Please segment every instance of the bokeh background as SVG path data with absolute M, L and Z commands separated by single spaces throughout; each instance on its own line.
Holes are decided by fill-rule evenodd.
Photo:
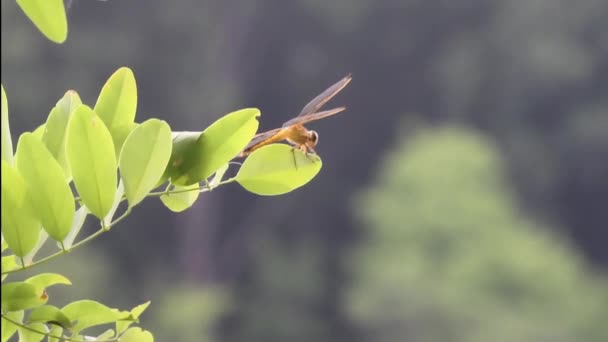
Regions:
M 232 184 L 203 195 L 192 209 L 178 215 L 167 211 L 156 198 L 144 201 L 118 228 L 85 247 L 44 267 L 69 276 L 76 285 L 50 293 L 59 302 L 89 297 L 122 309 L 153 300 L 141 323 L 161 341 L 608 341 L 608 76 L 608 3 L 604 0 L 331 0 L 181 0 L 72 0 L 68 14 L 70 32 L 66 44 L 56 45 L 45 39 L 11 1 L 2 1 L 2 80 L 8 97 L 13 138 L 41 124 L 56 101 L 69 89 L 77 89 L 84 102 L 93 105 L 104 81 L 120 66 L 132 67 L 139 85 L 138 122 L 154 117 L 166 119 L 174 130 L 201 130 L 224 114 L 248 106 L 262 109 L 261 129 L 272 129 L 297 113 L 308 100 L 350 71 L 354 80 L 331 104 L 348 106 L 346 113 L 309 125 L 321 134 L 317 151 L 325 162 L 322 171 L 309 185 L 281 197 L 257 197 Z

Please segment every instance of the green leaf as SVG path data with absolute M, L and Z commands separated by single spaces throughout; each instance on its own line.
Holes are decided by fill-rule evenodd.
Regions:
M 61 167 L 41 141 L 37 139 L 30 133 L 24 133 L 19 140 L 17 147 L 17 168 L 27 183 L 30 195 L 28 199 L 41 223 L 50 236 L 57 241 L 61 241 L 68 235 L 75 213 L 75 207 L 73 195 Z
M 138 327 L 134 327 L 127 330 L 120 338 L 120 342 L 153 342 L 154 338 L 152 334 L 148 331 L 143 330 Z
M 68 123 L 71 115 L 79 105 L 83 104 L 77 92 L 73 90 L 69 90 L 57 103 L 50 113 L 45 125 L 45 129 L 41 139 L 53 156 L 58 162 L 62 168 L 69 182 L 71 179 L 71 173 L 66 154 L 66 132 Z
M 69 318 L 58 308 L 54 306 L 50 305 L 44 305 L 39 307 L 32 310 L 28 318 L 28 322 L 36 322 L 49 323 L 54 324 L 66 329 L 71 329 L 72 324 Z
M 130 325 L 134 323 L 134 321 L 137 321 L 139 317 L 147 308 L 150 304 L 150 301 L 147 302 L 139 305 L 130 310 L 130 314 L 132 318 L 131 320 L 125 320 L 117 321 L 116 324 L 116 330 L 117 334 L 120 334 L 126 330 Z
M 40 231 L 40 225 L 37 219 L 33 214 L 30 204 L 27 200 L 27 196 L 28 190 L 25 181 L 15 168 L 10 167 L 6 161 L 2 160 L 1 165 L 1 219 L 2 233 L 8 245 L 16 256 L 23 257 L 35 247 L 38 240 L 38 235 Z
M 37 139 L 42 140 L 42 138 L 44 134 L 45 128 L 46 130 L 46 126 L 47 125 L 43 124 L 39 126 L 31 133 L 37 138 Z
M 200 184 L 196 183 L 188 186 L 184 186 L 170 185 L 168 189 L 169 190 L 176 193 L 169 193 L 161 195 L 160 199 L 165 206 L 170 210 L 174 212 L 181 212 L 191 207 L 198 198 L 200 193 L 199 185 Z
M 46 326 L 41 323 L 33 323 L 25 325 L 30 329 L 23 328 L 19 328 L 19 341 L 35 342 L 39 342 L 47 335 L 43 334 L 46 333 Z
M 124 193 L 124 182 L 121 180 L 119 183 L 118 187 L 115 194 L 114 201 L 110 210 L 103 220 L 103 224 L 106 226 L 110 226 L 112 222 L 112 220 L 118 208 L 118 207 L 122 201 Z
M 6 319 L 0 319 L 0 337 L 1 335 L 0 341 L 8 341 L 10 337 L 14 335 L 17 331 L 19 326 L 11 322 Z M 21 323 L 24 315 L 24 311 L 16 311 L 14 312 L 9 312 L 3 315 L 12 321 Z
M 62 43 L 66 40 L 68 31 L 65 8 L 62 0 L 17 0 L 17 3 L 27 16 L 42 33 L 50 40 L 56 43 Z
M 49 334 L 48 342 L 61 342 L 65 340 L 59 338 L 51 337 L 49 336 L 54 336 L 61 337 L 63 333 L 63 328 L 57 325 L 52 325 L 50 329 Z
M 105 123 L 111 134 L 114 142 L 115 150 L 115 155 L 119 156 L 124 141 L 134 126 L 133 126 L 137 108 L 137 88 L 135 78 L 132 70 L 126 67 L 121 67 L 109 77 L 102 89 L 95 105 L 94 110 Z
M 184 176 L 192 164 L 186 161 L 196 160 L 196 152 L 197 139 L 201 136 L 202 132 L 195 132 L 183 131 L 181 132 L 173 132 L 172 134 L 173 144 L 171 157 L 163 178 L 169 179 L 171 183 L 176 184 L 179 182 L 180 177 Z
M 15 255 L 10 255 L 6 256 L 2 256 L 1 259 L 1 268 L 2 272 L 13 270 L 19 268 L 19 266 L 17 263 Z M 3 276 L 2 274 L 2 281 L 5 279 L 8 274 L 4 274 Z
M 131 133 L 125 141 L 120 155 L 119 168 L 122 179 L 124 183 L 126 196 L 129 202 L 131 208 L 144 199 L 147 194 L 153 189 L 161 178 L 168 164 L 171 154 L 172 145 L 171 130 L 168 124 L 164 121 L 155 119 L 151 119 L 139 125 Z
M 26 283 L 31 284 L 35 286 L 39 289 L 45 289 L 50 286 L 58 284 L 71 285 L 70 280 L 63 276 L 58 274 L 52 273 L 42 273 L 44 274 L 39 274 L 31 277 L 25 280 Z
M 67 150 L 68 158 L 72 172 L 75 185 L 82 200 L 89 210 L 99 219 L 103 219 L 110 210 L 114 201 L 117 183 L 117 164 L 111 135 L 103 121 L 86 105 L 80 105 L 72 116 L 68 125 Z
M 322 166 L 322 162 L 318 156 L 311 154 L 306 155 L 300 151 L 284 144 L 272 144 L 258 149 L 247 158 L 237 174 L 236 179 L 245 189 L 256 194 L 263 195 L 278 195 L 286 193 L 298 188 L 309 182 L 320 170 Z
M 1 289 L 1 307 L 3 311 L 15 311 L 27 309 L 40 306 L 46 303 L 48 297 L 45 292 L 34 285 L 23 282 L 10 283 L 2 284 Z
M 227 163 L 243 150 L 256 133 L 259 124 L 256 118 L 260 115 L 260 111 L 255 108 L 247 108 L 227 114 L 215 122 L 210 126 L 199 136 L 195 145 L 184 160 L 181 170 L 184 172 L 176 179 L 172 178 L 171 182 L 177 185 L 190 185 L 205 180 L 220 168 Z
M 77 321 L 73 329 L 74 334 L 78 333 L 82 330 L 94 326 L 114 322 L 115 322 L 125 317 L 125 314 L 119 312 L 118 310 L 112 309 L 98 302 L 90 300 L 83 300 L 79 301 L 73 302 L 63 307 L 62 311 L 72 322 Z
M 96 337 L 96 340 L 99 341 L 109 340 L 113 338 L 116 335 L 114 329 L 109 329 L 104 332 Z
M 8 116 L 8 105 L 7 98 L 2 84 L 1 87 L 1 123 L 0 121 L 1 129 L 1 160 L 6 161 L 11 167 L 13 164 L 13 148 Z

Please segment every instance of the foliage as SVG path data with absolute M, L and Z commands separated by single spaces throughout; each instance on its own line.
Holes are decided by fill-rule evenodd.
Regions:
M 350 262 L 355 281 L 348 295 L 348 310 L 369 341 L 563 341 L 605 341 L 608 335 L 605 323 L 608 284 L 604 279 L 594 278 L 584 271 L 583 262 L 566 243 L 550 233 L 547 229 L 524 218 L 518 210 L 503 175 L 501 163 L 491 142 L 471 132 L 455 128 L 426 130 L 400 144 L 386 159 L 375 185 L 362 193 L 355 207 L 366 226 L 363 243 L 356 249 Z
M 76 90 L 67 91 L 50 113 L 46 122 L 35 130 L 21 134 L 13 156 L 8 116 L 8 100 L 2 84 L 2 302 L 2 341 L 6 341 L 17 332 L 21 341 L 40 340 L 47 336 L 48 340 L 153 341 L 152 333 L 133 326 L 148 306 L 148 302 L 126 311 L 111 308 L 92 300 L 81 300 L 69 303 L 61 308 L 50 304 L 47 289 L 54 285 L 71 285 L 70 279 L 56 273 L 40 273 L 21 281 L 3 282 L 10 275 L 20 273 L 69 252 L 108 231 L 130 214 L 132 209 L 147 197 L 162 196 L 169 210 L 182 211 L 193 205 L 198 196 L 189 196 L 186 201 L 166 200 L 184 191 L 197 194 L 235 181 L 251 192 L 266 195 L 282 194 L 303 186 L 317 174 L 321 166 L 320 158 L 305 156 L 302 152 L 280 145 L 270 145 L 252 153 L 237 176 L 223 180 L 230 163 L 255 135 L 258 125 L 259 110 L 251 108 L 228 114 L 202 132 L 172 132 L 168 122 L 156 119 L 136 123 L 137 89 L 134 74 L 129 68 L 124 67 L 117 70 L 104 85 L 93 108 L 83 104 Z M 21 0 L 17 2 L 26 14 L 48 38 L 59 43 L 67 38 L 67 24 L 62 1 Z M 74 243 L 89 214 L 97 218 L 100 226 L 96 232 Z M 37 258 L 37 253 L 52 240 L 59 249 L 42 258 Z M 90 328 L 109 325 L 114 326 L 97 336 L 86 336 Z M 167 190 L 155 193 L 151 191 L 168 181 Z M 275 168 L 282 170 L 271 178 L 263 176 Z M 129 205 L 117 216 L 123 200 Z M 285 164 L 287 157 L 299 163 Z

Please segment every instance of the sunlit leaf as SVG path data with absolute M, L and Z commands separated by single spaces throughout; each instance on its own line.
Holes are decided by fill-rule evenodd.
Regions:
M 120 313 L 118 310 L 112 309 L 98 302 L 90 300 L 81 300 L 79 301 L 73 302 L 63 307 L 61 311 L 72 321 L 77 321 L 73 329 L 74 333 L 77 333 L 86 328 L 102 324 L 115 322 L 125 317 L 125 313 Z
M 62 0 L 17 0 L 17 3 L 27 16 L 42 33 L 50 40 L 56 43 L 63 43 L 67 37 L 68 29 L 65 8 Z
M 109 130 L 112 136 L 114 144 L 116 157 L 119 156 L 124 141 L 134 127 L 134 123 L 137 107 L 137 90 L 136 81 L 132 70 L 126 67 L 121 67 L 111 75 L 104 85 L 100 93 L 94 108 L 95 113 L 101 118 Z
M 10 131 L 9 121 L 8 114 L 8 105 L 7 98 L 2 84 L 1 89 L 1 119 L 0 123 L 1 127 L 1 160 L 8 162 L 11 167 L 13 163 L 13 150 L 12 139 Z
M 40 306 L 46 303 L 48 298 L 44 292 L 34 285 L 23 282 L 15 282 L 13 283 L 6 283 L 1 285 L 1 307 L 3 311 L 15 311 L 27 309 Z
M 142 200 L 154 188 L 166 169 L 168 163 L 171 155 L 172 144 L 171 131 L 169 125 L 164 121 L 155 119 L 151 119 L 139 125 L 131 133 L 125 141 L 123 148 L 120 155 L 119 168 L 121 176 L 125 186 L 125 193 L 131 208 Z
M 68 125 L 67 150 L 68 158 L 73 175 L 73 179 L 81 199 L 87 207 L 96 217 L 103 219 L 112 207 L 117 184 L 117 164 L 111 135 L 103 121 L 87 106 L 81 104 L 73 114 Z
M 7 162 L 2 159 L 1 166 L 1 219 L 2 233 L 4 238 L 14 254 L 20 257 L 26 256 L 35 246 L 38 240 L 38 235 L 40 231 L 40 225 L 38 220 L 33 214 L 30 204 L 27 200 L 28 189 L 24 179 L 17 170 L 9 166 Z
M 32 310 L 28 318 L 28 322 L 34 322 L 51 323 L 57 325 L 67 329 L 71 329 L 72 323 L 66 315 L 58 308 L 54 306 L 50 305 L 44 305 L 39 307 Z
M 82 103 L 77 92 L 73 90 L 69 90 L 57 103 L 50 113 L 47 119 L 42 137 L 43 142 L 49 151 L 58 162 L 62 168 L 68 181 L 71 180 L 71 172 L 67 158 L 66 151 L 67 126 L 71 115 L 77 107 L 81 105 Z
M 27 328 L 22 328 L 24 327 L 19 328 L 19 341 L 36 342 L 40 341 L 47 336 L 45 336 L 46 331 L 46 326 L 41 323 L 31 323 L 26 325 Z
M 120 341 L 123 342 L 153 342 L 154 340 L 153 335 L 148 331 L 143 330 L 138 327 L 134 327 L 129 329 L 121 336 Z
M 66 285 L 71 285 L 70 280 L 63 276 L 59 274 L 51 273 L 43 273 L 31 277 L 25 280 L 25 282 L 33 285 L 40 289 L 44 289 L 53 285 L 61 284 Z
M 28 185 L 29 195 L 28 199 L 43 227 L 54 240 L 61 241 L 67 236 L 73 221 L 75 210 L 74 199 L 64 173 L 61 167 L 41 141 L 36 138 L 30 133 L 24 133 L 19 140 L 17 147 L 17 168 Z
M 227 114 L 215 122 L 204 131 L 198 138 L 195 145 L 190 149 L 187 155 L 183 160 L 180 169 L 183 172 L 176 177 L 172 176 L 171 183 L 178 185 L 190 185 L 205 180 L 223 166 L 240 153 L 254 136 L 259 124 L 257 118 L 260 114 L 259 110 L 255 108 L 247 108 Z
M 181 212 L 191 207 L 198 198 L 200 192 L 198 183 L 187 186 L 181 186 L 171 185 L 168 189 L 171 193 L 164 194 L 160 196 L 162 203 L 169 209 L 174 212 Z
M 9 312 L 4 315 L 7 319 L 0 319 L 0 334 L 1 338 L 0 341 L 8 341 L 10 337 L 16 333 L 18 329 L 18 326 L 10 321 L 21 323 L 24 315 L 24 311 L 15 311 L 13 312 Z
M 262 147 L 254 152 L 245 160 L 236 177 L 237 182 L 247 190 L 260 195 L 278 195 L 286 193 L 296 189 L 308 183 L 320 170 L 322 166 L 322 162 L 318 156 L 310 154 L 306 155 L 300 151 L 284 144 L 272 144 Z

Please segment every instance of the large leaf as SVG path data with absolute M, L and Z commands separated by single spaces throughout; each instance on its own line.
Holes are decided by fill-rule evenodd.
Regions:
M 96 217 L 103 219 L 112 207 L 117 184 L 117 164 L 111 135 L 103 121 L 88 106 L 80 105 L 73 114 L 68 125 L 67 154 L 75 185 L 82 200 L 87 207 Z
M 19 341 L 36 342 L 42 341 L 46 336 L 40 332 L 46 333 L 46 326 L 41 323 L 30 323 L 25 326 L 28 328 L 20 327 L 19 332 Z
M 135 78 L 132 70 L 126 67 L 122 67 L 112 74 L 103 87 L 95 105 L 94 110 L 105 123 L 111 134 L 114 142 L 115 154 L 118 158 L 124 141 L 134 127 L 134 123 L 137 107 L 137 90 Z
M 71 181 L 71 172 L 66 154 L 66 132 L 69 119 L 74 110 L 82 104 L 79 96 L 75 90 L 69 90 L 57 103 L 50 113 L 47 119 L 42 139 L 48 150 L 59 163 L 64 171 L 67 180 Z
M 44 228 L 53 239 L 60 242 L 66 237 L 72 225 L 75 211 L 74 199 L 64 173 L 61 167 L 41 141 L 28 132 L 23 134 L 19 140 L 17 147 L 17 168 L 27 183 L 30 195 L 29 200 Z
M 73 329 L 75 335 L 76 334 L 85 328 L 107 323 L 115 322 L 123 318 L 127 315 L 95 301 L 89 300 L 80 300 L 82 301 L 73 302 L 63 307 L 61 311 L 72 321 L 77 321 Z
M 129 328 L 121 337 L 120 340 L 122 342 L 153 342 L 154 340 L 153 335 L 148 331 L 143 330 L 138 327 Z
M 66 15 L 63 0 L 17 0 L 17 3 L 28 17 L 35 25 L 47 38 L 56 43 L 62 43 L 66 40 L 68 31 Z
M 169 125 L 164 121 L 155 119 L 151 119 L 139 125 L 131 133 L 125 141 L 120 155 L 119 168 L 122 179 L 124 183 L 126 196 L 130 207 L 134 206 L 142 200 L 154 188 L 166 169 L 168 163 L 171 155 L 172 144 L 171 131 Z
M 64 328 L 71 328 L 72 324 L 67 316 L 58 308 L 54 306 L 50 305 L 44 305 L 39 307 L 32 310 L 28 318 L 28 322 L 36 322 L 49 323 L 56 324 Z
M 35 286 L 39 289 L 44 289 L 53 285 L 60 284 L 67 285 L 71 285 L 70 280 L 63 276 L 59 274 L 51 273 L 41 273 L 43 274 L 38 274 L 29 278 L 24 281 Z
M 8 245 L 16 256 L 22 257 L 29 253 L 36 245 L 40 229 L 40 225 L 38 219 L 34 216 L 30 204 L 27 199 L 28 190 L 26 182 L 16 169 L 10 167 L 6 161 L 2 160 L 1 165 L 1 218 L 2 234 Z
M 1 307 L 3 311 L 18 311 L 40 306 L 46 303 L 48 297 L 45 292 L 34 285 L 23 282 L 15 282 L 11 283 L 6 283 L 1 285 Z
M 1 123 L 0 121 L 1 129 L 1 160 L 6 161 L 11 167 L 13 163 L 13 148 L 8 116 L 8 107 L 7 98 L 2 84 L 1 89 Z
M 322 162 L 318 156 L 310 154 L 306 155 L 300 151 L 284 144 L 272 144 L 258 149 L 247 158 L 240 169 L 236 177 L 237 182 L 247 190 L 260 195 L 278 195 L 286 193 L 298 188 L 309 182 L 320 170 L 322 166 Z
M 230 113 L 215 122 L 204 131 L 198 138 L 195 145 L 190 149 L 186 157 L 182 162 L 181 169 L 183 173 L 176 178 L 172 178 L 172 183 L 179 185 L 190 185 L 206 179 L 241 152 L 251 140 L 255 134 L 259 124 L 256 118 L 261 114 L 257 108 L 248 108 Z

